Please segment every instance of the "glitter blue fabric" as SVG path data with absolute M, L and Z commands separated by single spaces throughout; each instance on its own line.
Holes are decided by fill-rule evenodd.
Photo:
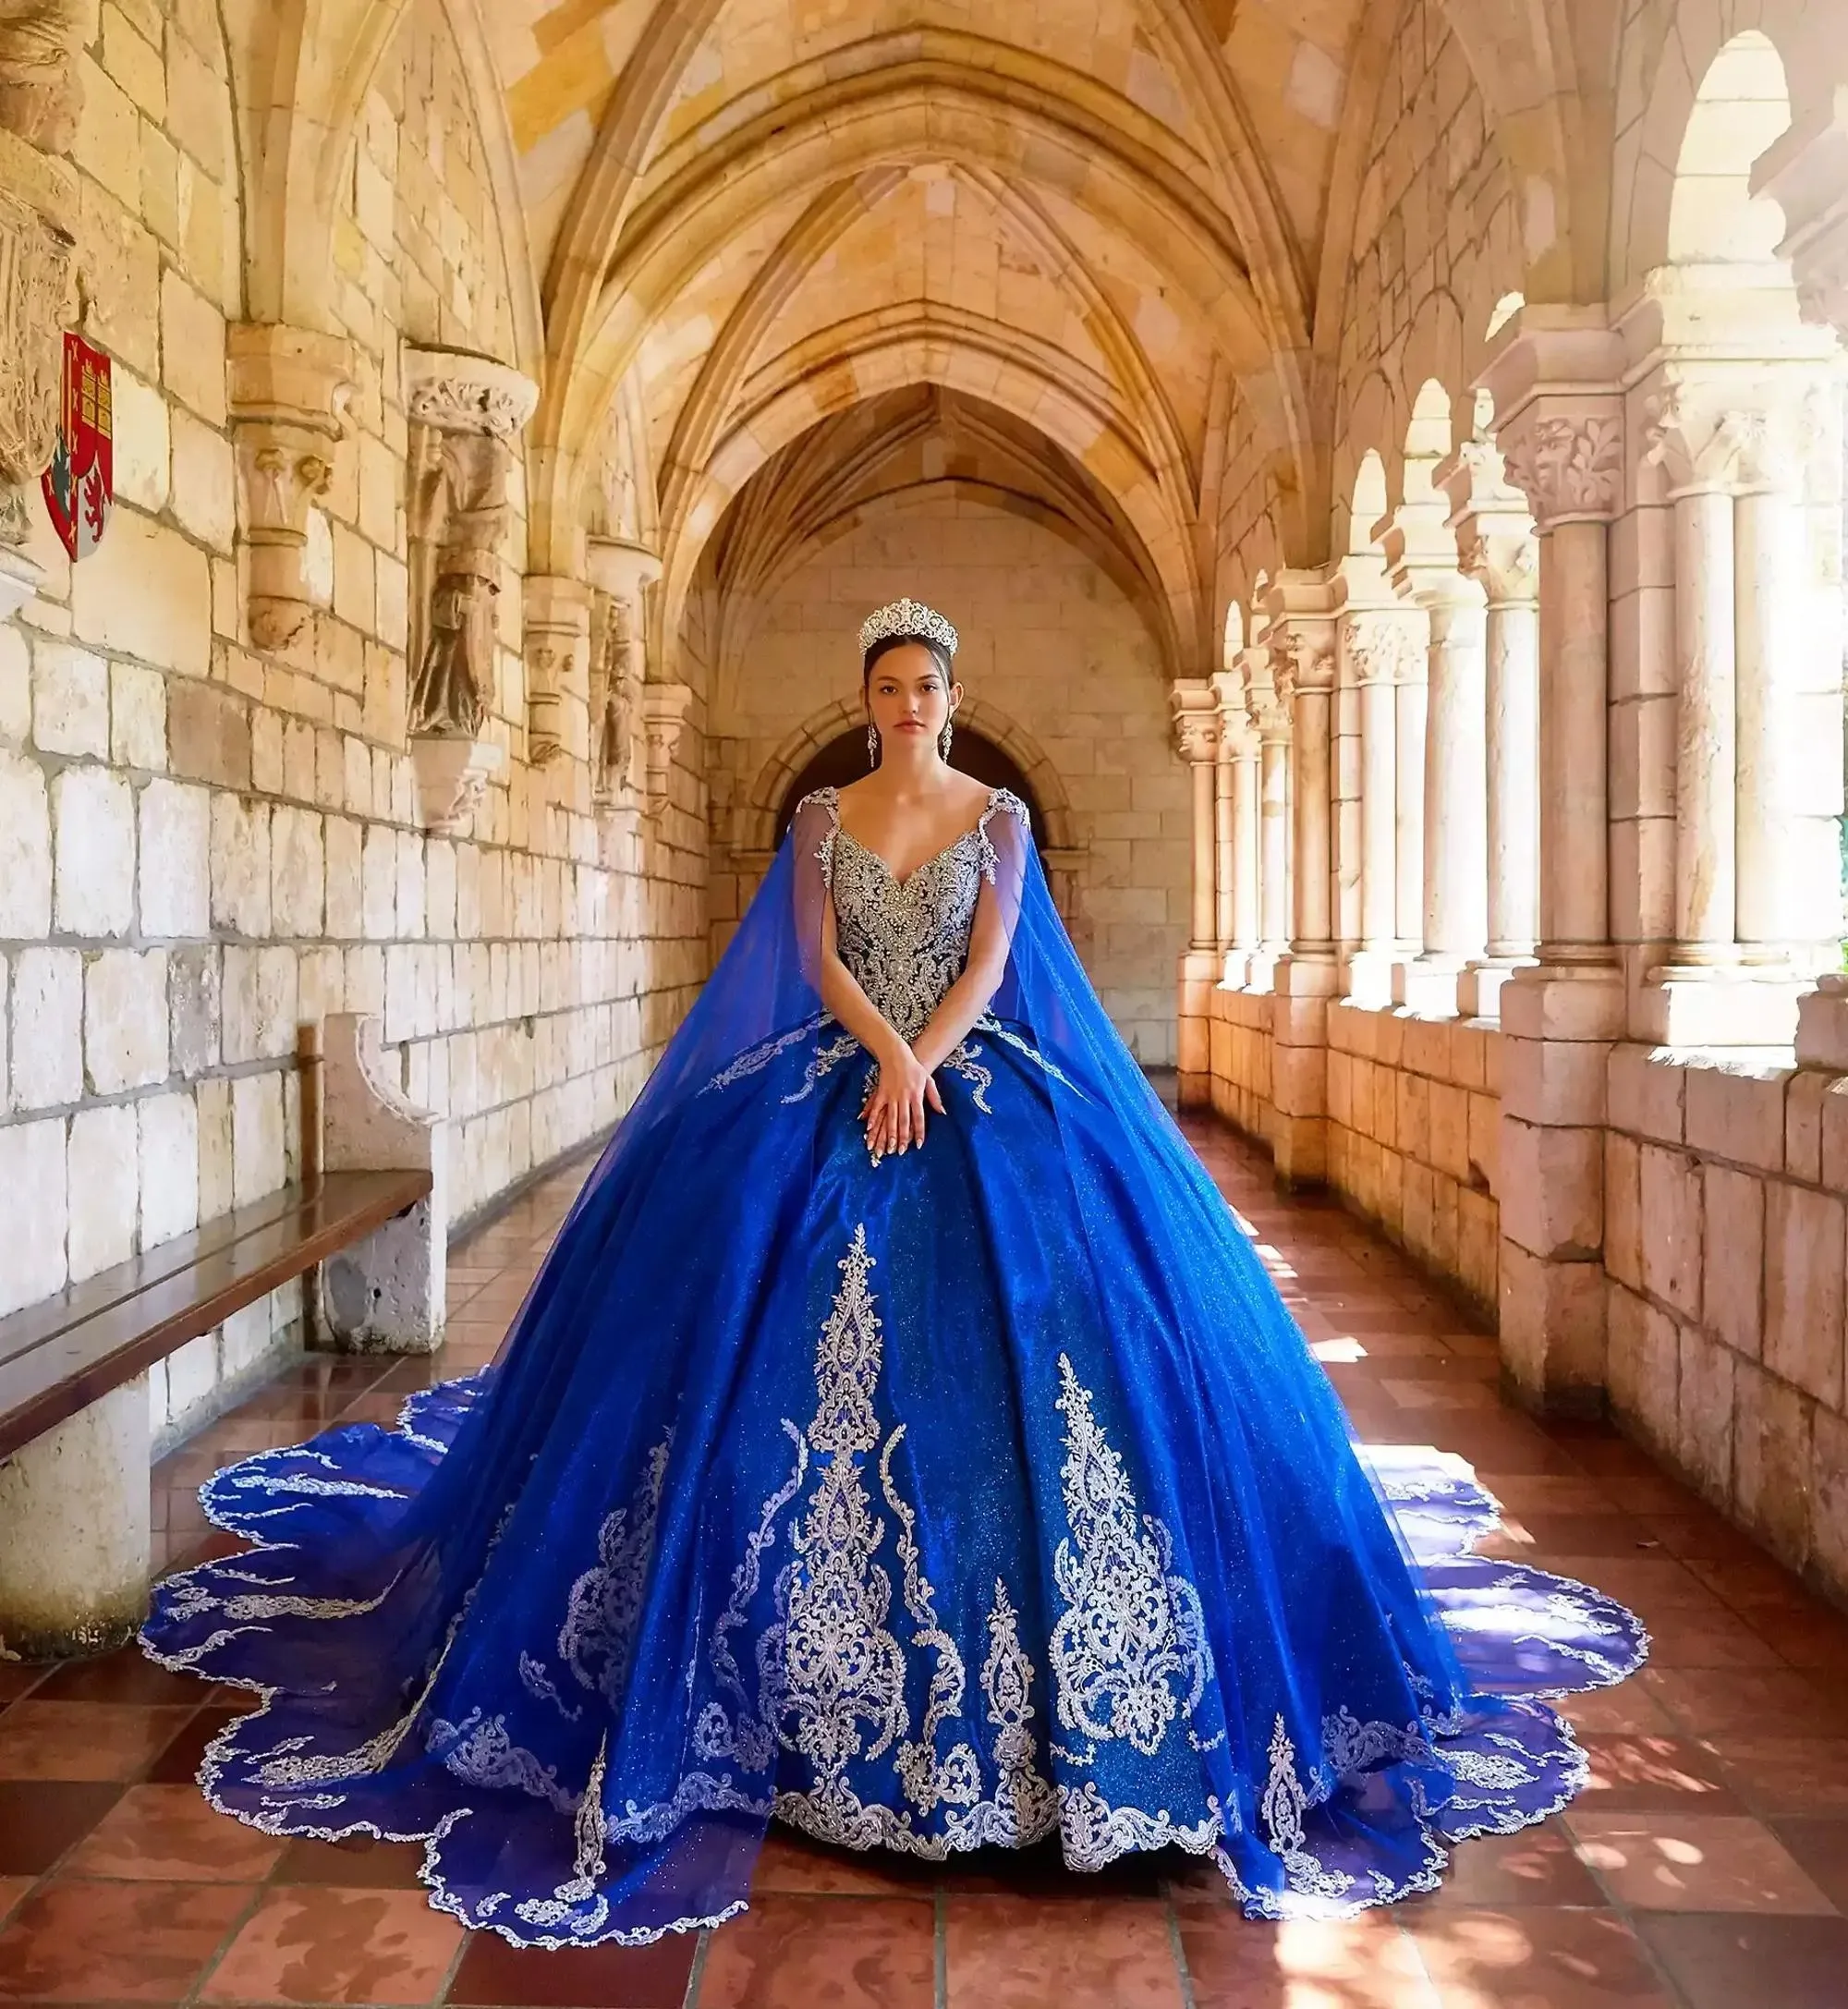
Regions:
M 1544 1698 L 1623 1678 L 1647 1644 L 1633 1616 L 1585 1587 L 1467 1553 L 1495 1511 L 1465 1468 L 1431 1454 L 1357 1453 L 1334 1394 L 1234 1219 L 1107 1022 L 1050 901 L 1019 804 L 998 793 L 979 827 L 903 882 L 844 832 L 830 791 L 809 800 L 718 970 L 581 1193 L 492 1367 L 412 1399 L 397 1429 L 355 1424 L 231 1467 L 203 1489 L 211 1516 L 260 1546 L 166 1579 L 143 1636 L 155 1658 L 263 1697 L 212 1746 L 201 1777 L 214 1804 L 274 1833 L 422 1838 L 433 1903 L 523 1944 L 638 1942 L 728 1918 L 746 1904 L 757 1845 L 773 1818 L 840 1845 L 930 1856 L 1056 1836 L 1075 1868 L 1168 1845 L 1212 1857 L 1252 1916 L 1338 1915 L 1434 1885 L 1454 1842 L 1543 1819 L 1583 1784 L 1584 1758 Z M 1000 902 L 1012 946 L 1002 992 L 939 1079 L 946 1108 L 919 1151 L 874 1162 L 857 1119 L 871 1063 L 819 1003 L 821 915 L 833 903 L 842 955 L 895 1026 L 914 1030 L 956 975 L 979 899 Z

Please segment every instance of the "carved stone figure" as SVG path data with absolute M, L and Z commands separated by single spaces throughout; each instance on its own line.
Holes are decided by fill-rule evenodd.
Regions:
M 476 734 L 486 716 L 494 687 L 492 601 L 499 591 L 499 553 L 511 516 L 506 484 L 511 456 L 505 439 L 490 433 L 445 432 L 436 435 L 432 482 L 419 485 L 435 515 L 437 531 L 427 631 L 419 649 L 412 680 L 410 728 L 413 734 Z
M 89 40 L 95 26 L 95 0 L 0 0 L 0 127 L 49 153 L 66 152 L 75 137 L 83 96 L 75 67 L 76 51 Z
M 629 603 L 624 599 L 600 592 L 598 634 L 591 685 L 593 787 L 598 802 L 611 802 L 633 785 L 635 751 L 640 722 L 640 680 L 636 668 Z
M 474 736 L 486 717 L 492 647 L 492 599 L 498 590 L 492 581 L 473 572 L 458 571 L 440 575 L 432 591 L 429 637 L 414 677 L 410 701 L 412 733 Z

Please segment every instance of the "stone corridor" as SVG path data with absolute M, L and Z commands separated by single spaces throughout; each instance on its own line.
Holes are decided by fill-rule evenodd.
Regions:
M 985 1856 L 939 1872 L 828 1851 L 780 1832 L 761 1857 L 751 1912 L 714 1932 L 645 1948 L 521 1953 L 427 1909 L 409 1845 L 274 1842 L 207 1809 L 190 1781 L 204 1743 L 238 1700 L 124 1654 L 53 1670 L 0 1666 L 0 2003 L 457 2005 L 456 2009 L 1840 2009 L 1848 1961 L 1848 1625 L 1629 1444 L 1603 1428 L 1537 1424 L 1498 1396 L 1496 1348 L 1372 1233 L 1331 1205 L 1277 1198 L 1267 1163 L 1219 1125 L 1193 1119 L 1189 1135 L 1253 1236 L 1367 1441 L 1434 1444 L 1466 1456 L 1504 1504 L 1503 1550 L 1611 1590 L 1642 1613 L 1655 1638 L 1650 1666 L 1631 1684 L 1567 1705 L 1593 1759 L 1593 1784 L 1565 1815 L 1515 1837 L 1466 1844 L 1441 1893 L 1348 1924 L 1248 1924 L 1229 1908 L 1218 1875 L 1166 1857 L 1082 1878 L 1043 1857 Z M 192 1489 L 218 1463 L 341 1418 L 391 1421 L 407 1392 L 492 1356 L 583 1173 L 555 1174 L 453 1254 L 449 1338 L 431 1362 L 313 1358 L 291 1366 L 156 1469 L 153 1516 L 162 1563 L 175 1565 L 227 1545 L 202 1524 Z

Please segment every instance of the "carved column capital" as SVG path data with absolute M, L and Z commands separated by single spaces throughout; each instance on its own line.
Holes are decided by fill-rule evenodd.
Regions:
M 1767 420 L 1764 412 L 1733 405 L 1729 385 L 1696 381 L 1669 373 L 1661 388 L 1646 400 L 1645 462 L 1664 469 L 1671 496 L 1701 492 L 1736 493 L 1744 484 L 1746 467 L 1761 465 L 1767 450 Z
M 1455 533 L 1459 571 L 1480 586 L 1492 606 L 1531 603 L 1538 596 L 1538 548 L 1534 520 L 1525 494 L 1508 478 L 1504 458 L 1494 443 L 1482 438 L 1465 441 L 1437 470 L 1436 480 L 1453 503 L 1448 527 Z
M 1415 663 L 1422 669 L 1423 648 L 1420 637 L 1415 633 L 1409 617 L 1396 609 L 1356 609 L 1342 616 L 1342 637 L 1357 686 L 1391 686 L 1415 679 L 1408 675 Z
M 592 534 L 586 539 L 587 572 L 591 583 L 601 591 L 637 606 L 645 589 L 661 578 L 663 565 L 659 555 L 648 547 L 619 538 Z
M 1511 481 L 1525 496 L 1538 526 L 1543 532 L 1569 520 L 1611 521 L 1622 508 L 1624 465 L 1622 411 L 1601 402 L 1593 408 L 1531 408 L 1500 434 L 1504 461 Z
M 1231 758 L 1251 758 L 1257 749 L 1246 705 L 1246 678 L 1242 669 L 1235 666 L 1217 674 L 1209 680 L 1213 692 L 1221 729 L 1222 748 Z
M 1707 492 L 1744 494 L 1781 489 L 1801 493 L 1825 427 L 1821 406 L 1825 381 L 1814 367 L 1768 361 L 1744 371 L 1693 371 L 1668 365 L 1661 389 L 1647 398 L 1647 460 L 1664 469 L 1672 495 Z
M 407 346 L 403 364 L 407 414 L 411 422 L 439 432 L 480 434 L 506 441 L 523 430 L 537 407 L 539 386 L 520 371 L 489 358 L 467 352 Z
M 310 508 L 332 482 L 334 451 L 346 430 L 346 411 L 355 387 L 350 344 L 339 337 L 274 323 L 234 324 L 227 333 L 227 393 L 237 472 L 240 532 L 249 552 L 247 615 L 252 644 L 261 651 L 287 651 L 307 628 L 312 611 L 305 567 Z
M 683 683 L 648 683 L 642 689 L 642 717 L 647 747 L 646 800 L 649 815 L 658 818 L 669 802 L 671 773 L 694 700 L 694 691 Z
M 1477 385 L 1493 401 L 1493 436 L 1509 484 L 1524 495 L 1540 533 L 1573 521 L 1611 522 L 1623 508 L 1625 467 L 1623 384 L 1626 369 L 1625 345 L 1601 308 L 1527 306 L 1506 327 Z
M 1322 635 L 1295 627 L 1285 627 L 1282 634 L 1273 634 L 1270 643 L 1274 685 L 1283 702 L 1292 702 L 1298 694 L 1331 691 L 1334 685 L 1335 655 L 1333 648 L 1321 646 Z M 1331 623 L 1323 620 L 1319 626 L 1331 630 Z
M 1287 744 L 1291 737 L 1293 712 L 1286 697 L 1277 687 L 1273 657 L 1268 645 L 1245 651 L 1247 667 L 1246 692 L 1247 715 L 1262 744 Z
M 1171 710 L 1177 750 L 1189 765 L 1209 764 L 1216 761 L 1220 741 L 1221 727 L 1216 696 L 1210 681 L 1178 681 L 1170 688 Z

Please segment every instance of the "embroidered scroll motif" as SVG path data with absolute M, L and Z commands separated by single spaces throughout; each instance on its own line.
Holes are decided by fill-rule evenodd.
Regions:
M 892 1593 L 891 1578 L 873 1559 L 884 1538 L 884 1523 L 873 1513 L 861 1463 L 880 1440 L 872 1399 L 881 1364 L 881 1331 L 867 1280 L 873 1264 L 861 1225 L 840 1265 L 843 1279 L 815 1355 L 818 1406 L 806 1436 L 820 1469 L 809 1509 L 791 1534 L 796 1559 L 779 1572 L 775 1595 L 778 1620 L 760 1636 L 758 1657 L 766 1719 L 775 1726 L 780 1742 L 808 1758 L 823 1785 L 838 1780 L 854 1759 L 879 1757 L 907 1730 L 904 1653 L 885 1622 Z M 867 1747 L 859 1726 L 864 1723 L 874 1735 Z
M 1342 1872 L 1324 1870 L 1319 1859 L 1307 1849 L 1303 1816 L 1307 1808 L 1327 1796 L 1318 1781 L 1314 1794 L 1298 1780 L 1295 1749 L 1283 1716 L 1277 1717 L 1268 1752 L 1270 1769 L 1259 1808 L 1269 1845 L 1283 1865 L 1293 1893 L 1338 1900 L 1352 1890 L 1354 1880 Z
M 1066 1608 L 1054 1629 L 1050 1649 L 1060 1723 L 1100 1742 L 1122 1738 L 1149 1757 L 1156 1754 L 1177 1713 L 1191 1713 L 1213 1672 L 1200 1601 L 1192 1584 L 1171 1570 L 1173 1540 L 1163 1521 L 1139 1513 L 1123 1462 L 1093 1418 L 1091 1394 L 1078 1382 L 1068 1357 L 1060 1356 L 1060 1409 L 1067 1418 L 1062 1483 L 1071 1540 L 1061 1541 L 1054 1556 L 1054 1579 Z
M 1059 1797 L 1056 1786 L 1038 1770 L 1036 1740 L 1029 1726 L 1036 1713 L 1030 1698 L 1035 1668 L 1020 1644 L 1016 1613 L 999 1577 L 988 1621 L 989 1650 L 980 1674 L 989 1721 L 994 1727 L 993 1759 L 999 1774 L 991 1841 L 1016 1846 L 1052 1828 L 1058 1820 Z
M 621 1702 L 643 1600 L 671 1442 L 671 1432 L 650 1453 L 636 1493 L 628 1505 L 611 1512 L 599 1529 L 596 1564 L 573 1582 L 556 1647 L 559 1657 L 587 1690 L 602 1693 L 612 1704 Z

